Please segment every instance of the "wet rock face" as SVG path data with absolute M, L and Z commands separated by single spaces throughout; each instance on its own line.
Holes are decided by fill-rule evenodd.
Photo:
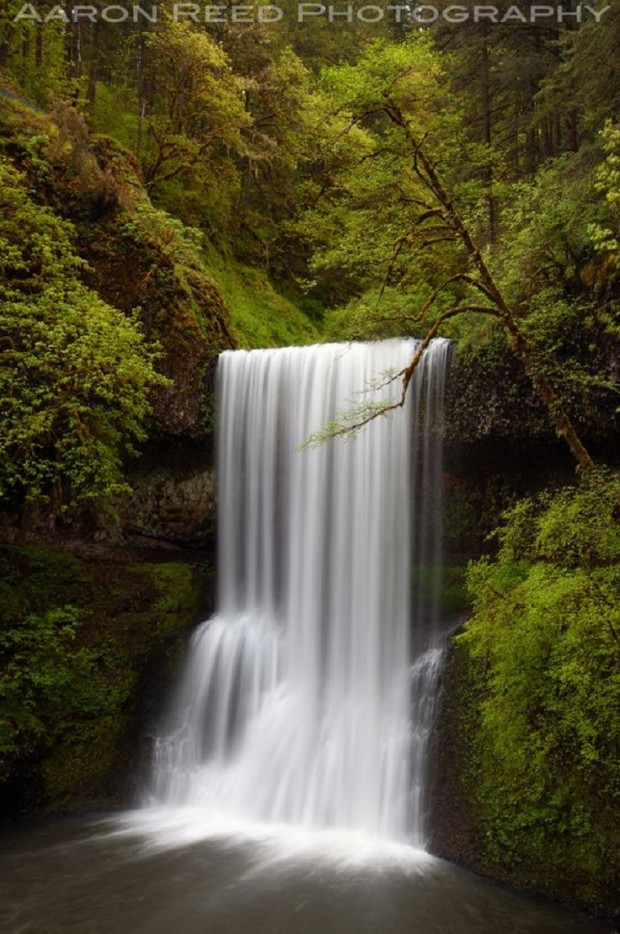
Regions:
M 453 362 L 447 389 L 445 419 L 445 437 L 448 442 L 473 443 L 489 441 L 522 439 L 544 441 L 553 441 L 553 431 L 544 407 L 535 394 L 518 361 L 509 357 L 501 364 L 478 368 L 470 360 L 460 360 L 457 355 Z
M 446 391 L 444 422 L 444 437 L 447 444 L 509 443 L 516 446 L 547 445 L 557 441 L 549 414 L 516 355 L 503 341 L 497 340 L 476 348 L 469 348 L 453 354 Z M 588 445 L 602 445 L 620 436 L 620 421 L 615 394 L 611 387 L 617 376 L 620 354 L 620 347 L 610 339 L 605 342 L 583 350 L 580 362 L 584 374 L 597 375 L 599 383 L 566 379 L 571 370 L 571 361 L 557 368 L 553 374 L 553 381 L 577 430 Z M 601 385 L 607 379 L 610 386 Z
M 195 445 L 179 442 L 175 444 L 150 445 L 137 464 L 131 471 L 129 479 L 134 491 L 123 512 L 123 530 L 126 537 L 148 544 L 149 539 L 185 546 L 215 548 L 217 518 L 216 481 L 212 448 L 206 445 Z
M 500 521 L 501 514 L 521 498 L 573 482 L 575 478 L 576 463 L 565 441 L 556 437 L 549 414 L 513 352 L 501 342 L 453 353 L 446 391 L 443 426 L 444 448 L 444 501 L 445 509 L 444 544 L 449 561 L 475 556 L 493 549 L 493 542 L 487 538 Z M 566 407 L 580 436 L 596 462 L 611 465 L 620 464 L 620 420 L 615 397 L 608 388 L 585 385 L 583 394 L 564 392 Z M 613 378 L 616 351 L 611 343 L 600 351 L 600 374 Z

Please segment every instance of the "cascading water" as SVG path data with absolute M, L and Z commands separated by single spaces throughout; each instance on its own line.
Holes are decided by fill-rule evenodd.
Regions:
M 437 560 L 440 552 L 441 450 L 434 423 L 440 411 L 448 344 L 436 342 L 423 357 L 407 410 L 374 422 L 353 443 L 329 442 L 317 450 L 299 452 L 296 446 L 383 371 L 404 366 L 415 348 L 411 341 L 225 354 L 220 369 L 221 588 L 218 614 L 197 631 L 167 730 L 157 744 L 151 806 L 101 819 L 41 820 L 5 829 L 0 850 L 0 931 L 8 932 L 181 934 L 318 934 L 609 934 L 608 926 L 540 901 L 527 900 L 423 852 L 426 777 L 424 763 L 440 655 Z M 409 588 L 413 564 L 417 593 Z
M 425 747 L 432 719 L 433 693 L 441 649 L 436 635 L 441 541 L 441 447 L 435 430 L 441 409 L 449 342 L 434 340 L 422 358 L 404 411 L 376 420 L 349 444 L 339 439 L 302 452 L 298 447 L 381 376 L 404 367 L 416 348 L 412 339 L 372 343 L 223 353 L 219 365 L 219 608 L 216 616 L 201 626 L 194 636 L 186 671 L 163 736 L 156 742 L 153 796 L 158 803 L 201 806 L 234 818 L 361 830 L 422 846 L 424 841 Z M 425 570 L 425 594 L 411 600 L 412 561 Z M 401 380 L 382 380 L 386 385 L 372 393 L 373 401 L 399 397 Z

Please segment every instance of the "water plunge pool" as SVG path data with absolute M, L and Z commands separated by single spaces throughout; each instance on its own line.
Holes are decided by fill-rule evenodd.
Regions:
M 3 894 L 0 904 L 0 931 L 10 934 L 204 934 L 512 934 L 605 934 L 605 924 L 569 913 L 556 905 L 516 895 L 415 849 L 353 833 L 305 831 L 289 827 L 227 826 L 194 809 L 151 809 L 102 820 L 61 820 L 29 824 L 3 833 L 0 861 Z

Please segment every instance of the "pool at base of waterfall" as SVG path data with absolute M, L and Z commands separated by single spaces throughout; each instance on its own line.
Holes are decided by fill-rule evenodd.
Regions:
M 520 896 L 416 849 L 359 833 L 231 822 L 197 808 L 153 808 L 100 819 L 63 819 L 25 824 L 3 831 L 0 861 L 3 894 L 0 903 L 0 931 L 9 934 L 214 934 L 512 934 L 603 934 L 610 929 L 605 924 L 567 911 L 549 902 Z

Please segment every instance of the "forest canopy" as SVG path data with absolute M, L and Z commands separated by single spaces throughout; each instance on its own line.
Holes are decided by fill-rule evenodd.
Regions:
M 71 251 L 67 222 L 78 224 L 78 240 L 87 238 L 88 211 L 113 214 L 125 197 L 117 177 L 92 165 L 92 140 L 110 137 L 124 148 L 152 204 L 195 243 L 208 272 L 208 250 L 261 273 L 305 313 L 328 339 L 445 334 L 471 350 L 497 340 L 516 355 L 547 409 L 549 420 L 584 469 L 592 463 L 573 422 L 601 404 L 613 407 L 620 267 L 618 175 L 620 76 L 613 64 L 620 21 L 617 7 L 569 10 L 561 17 L 516 16 L 511 5 L 500 2 L 496 17 L 453 17 L 443 1 L 425 21 L 407 7 L 371 22 L 354 3 L 346 17 L 326 10 L 300 24 L 297 5 L 285 2 L 275 23 L 263 15 L 208 17 L 181 16 L 170 1 L 157 5 L 156 15 L 107 20 L 98 1 L 93 17 L 55 16 L 50 2 L 38 5 L 39 18 L 20 15 L 20 3 L 11 0 L 0 17 L 0 54 L 5 98 L 60 119 L 61 142 L 47 148 L 57 174 L 64 157 L 73 177 L 67 197 L 55 200 L 41 178 L 42 160 L 26 160 L 3 146 L 4 178 L 27 189 L 38 224 L 58 223 L 65 255 Z M 115 429 L 94 432 L 108 479 L 83 474 L 83 485 L 113 492 L 112 465 L 145 429 L 155 347 L 129 341 L 137 325 L 124 310 L 115 332 L 127 342 L 109 353 L 123 355 L 136 383 L 115 389 L 123 415 Z M 91 316 L 81 314 L 89 276 L 77 261 L 69 269 L 58 254 L 53 273 L 67 277 L 65 307 L 88 324 L 111 303 L 93 298 Z M 52 457 L 62 464 L 24 482 L 33 496 L 63 475 L 77 491 L 79 471 L 57 452 Z M 52 300 L 53 275 L 39 297 L 38 321 Z M 5 231 L 8 251 L 20 248 L 14 229 Z M 21 427 L 7 445 L 24 444 Z M 39 438 L 37 452 L 52 450 Z

